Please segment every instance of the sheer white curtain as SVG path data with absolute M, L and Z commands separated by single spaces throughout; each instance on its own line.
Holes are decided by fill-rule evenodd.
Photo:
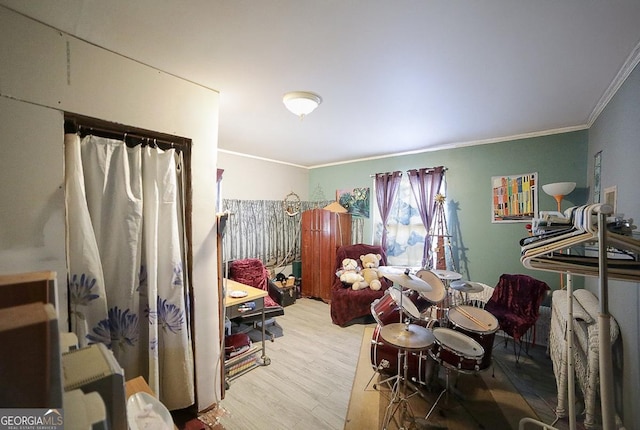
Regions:
M 407 175 L 401 175 L 399 171 L 392 173 L 397 177 L 398 185 L 387 205 L 387 222 L 383 225 L 383 219 L 379 205 L 374 209 L 373 230 L 373 244 L 383 244 L 383 233 L 386 232 L 386 243 L 387 265 L 422 267 L 434 267 L 431 259 L 429 234 L 433 212 L 435 193 L 444 191 L 444 167 L 436 167 L 417 170 L 409 170 Z M 378 195 L 378 182 L 374 179 L 374 186 Z M 389 176 L 392 174 L 378 174 L 377 177 L 385 175 Z M 414 177 L 414 184 L 410 183 Z
M 185 304 L 185 279 L 183 256 L 183 231 L 178 174 L 179 157 L 173 149 L 165 151 L 149 147 L 127 147 L 122 141 L 92 136 L 82 138 L 68 133 L 65 137 L 65 163 L 68 234 L 69 300 L 71 327 L 83 345 L 99 342 L 105 343 L 112 351 L 125 372 L 127 380 L 142 374 L 169 409 L 180 409 L 194 404 L 193 358 Z
M 401 179 L 388 214 L 387 224 L 383 227 L 380 211 L 374 212 L 374 244 L 380 244 L 383 230 L 386 227 L 387 236 L 385 252 L 386 252 L 388 265 L 421 267 L 423 256 L 425 239 L 427 232 L 422 220 L 407 176 L 403 174 Z

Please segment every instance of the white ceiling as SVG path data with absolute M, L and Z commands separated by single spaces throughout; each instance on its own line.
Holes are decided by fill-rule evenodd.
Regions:
M 504 140 L 510 138 L 588 128 L 623 74 L 637 62 L 640 33 L 640 1 L 528 0 L 161 0 L 0 0 L 3 4 L 78 37 L 220 92 L 219 149 L 305 166 L 316 166 L 349 160 Z M 292 90 L 314 91 L 325 99 L 319 108 L 302 121 L 285 109 L 281 95 Z

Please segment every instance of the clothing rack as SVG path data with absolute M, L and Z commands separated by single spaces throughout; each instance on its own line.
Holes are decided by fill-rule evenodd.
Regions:
M 610 333 L 611 319 L 608 307 L 608 279 L 640 281 L 640 268 L 634 266 L 629 269 L 610 268 L 607 250 L 609 246 L 617 247 L 629 251 L 637 256 L 640 252 L 640 241 L 617 233 L 612 233 L 607 230 L 607 217 L 613 213 L 613 207 L 605 204 L 594 204 L 569 209 L 574 226 L 561 234 L 548 238 L 541 238 L 522 247 L 521 261 L 525 267 L 537 270 L 543 270 L 567 274 L 568 280 L 567 304 L 569 316 L 567 324 L 567 348 L 570 352 L 573 335 L 573 300 L 571 274 L 599 277 L 599 298 L 600 312 L 598 320 L 599 344 L 599 364 L 600 392 L 603 430 L 613 430 L 615 426 L 615 415 L 611 347 L 608 336 L 604 335 Z M 575 262 L 558 262 L 552 253 L 588 243 L 596 243 L 598 247 L 597 266 Z M 573 385 L 573 355 L 568 353 L 569 418 L 570 429 L 575 430 L 575 414 L 573 410 L 575 399 L 575 389 Z M 597 216 L 597 225 L 593 221 L 593 216 Z

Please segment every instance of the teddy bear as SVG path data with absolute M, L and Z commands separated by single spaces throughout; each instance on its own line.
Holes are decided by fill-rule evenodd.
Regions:
M 360 258 L 362 265 L 361 275 L 363 276 L 364 280 L 353 284 L 351 289 L 356 290 L 368 287 L 374 290 L 381 290 L 381 284 L 380 279 L 382 278 L 382 274 L 378 271 L 379 263 L 382 258 L 380 254 L 368 253 L 370 254 L 361 255 Z
M 345 258 L 342 262 L 342 268 L 336 272 L 336 274 L 344 284 L 352 285 L 352 284 L 364 281 L 364 277 L 360 275 L 359 270 L 358 263 L 355 259 Z

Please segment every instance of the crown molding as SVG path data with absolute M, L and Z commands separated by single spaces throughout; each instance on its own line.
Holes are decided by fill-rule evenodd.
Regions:
M 640 61 L 640 42 L 638 42 L 634 49 L 627 58 L 627 59 L 615 77 L 594 108 L 588 120 L 588 127 L 590 128 L 594 123 L 605 108 Z

